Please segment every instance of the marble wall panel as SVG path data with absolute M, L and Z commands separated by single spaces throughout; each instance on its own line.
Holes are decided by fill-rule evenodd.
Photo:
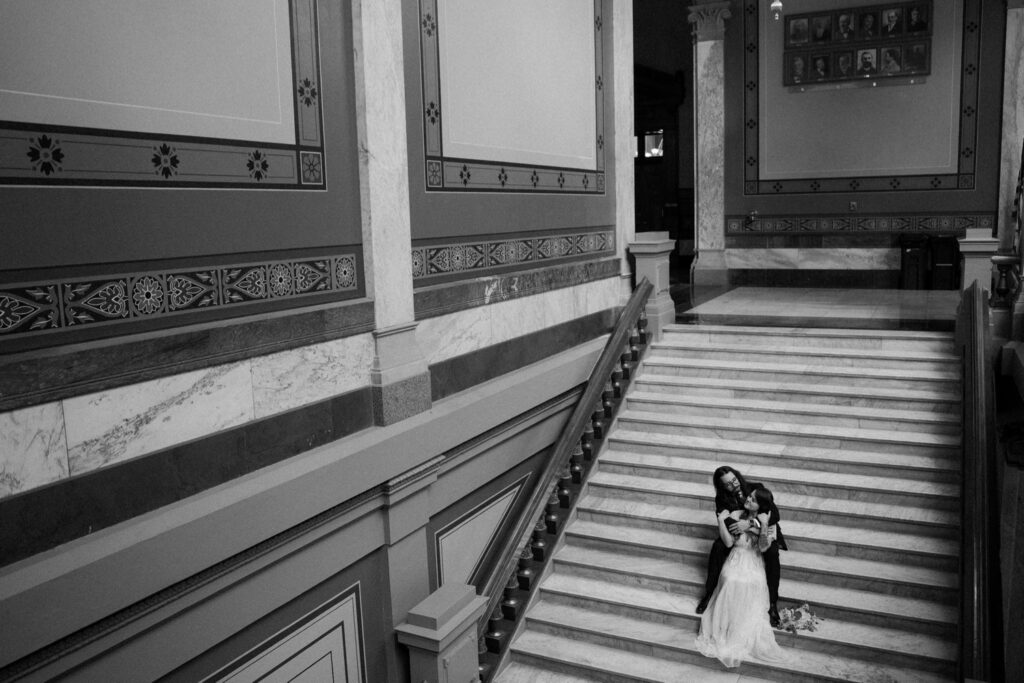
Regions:
M 726 264 L 731 269 L 793 269 L 816 270 L 898 270 L 900 266 L 900 250 L 891 248 L 825 249 L 776 248 L 778 249 L 731 249 L 726 251 Z
M 614 277 L 580 285 L 573 288 L 573 295 L 575 302 L 575 317 L 580 317 L 618 306 L 622 304 L 621 295 L 621 278 Z
M 419 321 L 417 328 L 417 339 L 420 349 L 428 364 L 432 364 L 488 346 L 492 343 L 491 324 L 491 306 L 481 306 Z
M 1010 229 L 1004 229 L 1011 225 L 1015 188 L 1021 162 L 1021 145 L 1024 138 L 1024 93 L 1024 7 L 1007 9 L 1007 18 L 1004 63 L 1002 122 L 1002 150 L 1000 166 L 999 215 L 1001 242 L 1004 246 L 1009 245 L 1012 240 Z
M 374 359 L 374 344 L 372 335 L 364 334 L 307 346 L 251 359 L 254 413 L 256 420 L 368 386 L 370 382 L 370 368 Z
M 6 496 L 40 486 L 68 476 L 68 457 L 62 406 L 58 401 L 0 414 L 0 497 Z
M 251 421 L 254 417 L 252 376 L 249 361 L 224 365 L 64 400 L 70 474 L 76 474 L 148 453 Z

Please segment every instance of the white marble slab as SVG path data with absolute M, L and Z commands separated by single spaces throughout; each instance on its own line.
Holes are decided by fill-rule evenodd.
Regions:
M 257 419 L 276 414 L 368 386 L 370 382 L 370 370 L 374 357 L 374 342 L 371 334 L 364 334 L 307 346 L 251 359 L 254 413 Z
M 62 407 L 59 402 L 55 402 L 16 410 L 0 414 L 0 497 L 22 492 L 68 476 L 68 458 Z
M 429 365 L 486 347 L 493 343 L 491 331 L 491 306 L 482 306 L 419 321 L 416 332 L 418 344 Z
M 172 446 L 250 421 L 254 418 L 252 379 L 249 361 L 214 367 L 68 399 L 63 402 L 67 435 L 70 474 L 76 474 Z
M 774 249 L 729 249 L 726 253 L 726 262 L 729 268 L 778 269 L 889 270 L 897 270 L 900 266 L 900 254 L 898 249 L 878 248 L 807 249 L 793 248 L 778 248 Z

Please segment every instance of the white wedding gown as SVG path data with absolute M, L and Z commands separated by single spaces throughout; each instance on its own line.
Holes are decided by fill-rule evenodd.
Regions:
M 763 560 L 751 535 L 745 533 L 738 538 L 723 567 L 718 584 L 701 619 L 700 629 L 696 641 L 697 648 L 705 656 L 719 659 L 726 667 L 737 667 L 746 659 L 752 658 L 769 662 L 786 662 L 790 657 L 776 642 L 768 617 L 769 599 Z

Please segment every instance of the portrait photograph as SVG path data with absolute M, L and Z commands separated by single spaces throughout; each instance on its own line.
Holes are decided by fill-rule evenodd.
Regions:
M 897 37 L 903 34 L 903 21 L 902 8 L 887 8 L 882 10 L 881 15 L 881 25 L 879 32 L 881 37 Z
M 903 69 L 903 61 L 901 47 L 889 47 L 881 48 L 881 62 L 879 66 L 879 74 L 890 76 L 902 73 Z
M 834 26 L 833 36 L 835 40 L 844 41 L 854 40 L 856 36 L 856 15 L 851 11 L 845 11 L 837 14 Z
M 810 69 L 808 77 L 809 81 L 822 81 L 829 80 L 832 76 L 831 54 L 812 54 L 810 57 Z
M 794 45 L 807 43 L 809 39 L 809 34 L 808 19 L 805 17 L 789 19 L 787 23 L 787 38 L 789 44 Z
M 831 41 L 832 36 L 831 28 L 832 24 L 832 19 L 831 15 L 824 15 L 811 18 L 811 41 L 819 43 Z
M 799 85 L 807 82 L 808 78 L 808 73 L 807 56 L 803 53 L 797 53 L 787 56 L 786 72 L 786 76 L 784 80 L 784 85 Z
M 838 79 L 850 79 L 856 77 L 856 66 L 854 60 L 854 55 L 853 51 L 843 51 L 835 53 L 834 62 L 833 76 Z
M 928 50 L 928 44 L 923 42 L 918 43 L 910 43 L 904 47 L 904 73 L 926 73 L 931 70 L 929 69 Z
M 928 5 L 913 5 L 907 9 L 906 18 L 906 33 L 922 33 L 929 31 L 928 16 Z
M 879 29 L 878 16 L 877 12 L 861 12 L 858 17 L 858 26 L 857 37 L 861 40 L 867 40 L 879 37 Z
M 871 76 L 877 74 L 877 61 L 878 57 L 876 48 L 869 48 L 857 50 L 857 70 L 856 72 L 858 76 Z

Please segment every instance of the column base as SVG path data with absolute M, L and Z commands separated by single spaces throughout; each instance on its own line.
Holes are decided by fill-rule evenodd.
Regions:
M 431 379 L 428 367 L 416 341 L 416 322 L 374 332 L 376 353 L 371 373 L 371 389 L 375 424 L 379 426 L 389 425 L 430 409 L 432 404 L 431 393 Z

